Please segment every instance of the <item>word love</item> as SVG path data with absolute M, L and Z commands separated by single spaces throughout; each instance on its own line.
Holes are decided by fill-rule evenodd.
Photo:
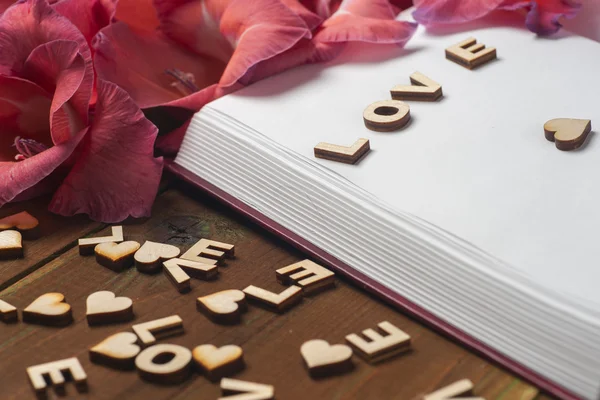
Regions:
M 0 219 L 0 260 L 4 260 L 22 258 L 24 254 L 22 240 L 25 239 L 29 240 L 37 238 L 40 234 L 39 227 L 39 221 L 27 212 L 23 211 Z

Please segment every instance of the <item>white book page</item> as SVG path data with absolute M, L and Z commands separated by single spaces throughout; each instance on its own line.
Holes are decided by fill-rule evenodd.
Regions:
M 409 212 L 461 237 L 513 266 L 536 281 L 550 288 L 600 304 L 600 247 L 598 237 L 600 226 L 600 139 L 592 131 L 585 146 L 576 151 L 562 152 L 544 137 L 543 123 L 554 118 L 584 118 L 600 125 L 600 44 L 581 37 L 564 34 L 554 39 L 541 39 L 522 28 L 520 19 L 517 27 L 492 26 L 442 35 L 426 34 L 421 27 L 404 51 L 394 46 L 351 46 L 339 60 L 328 66 L 314 65 L 301 67 L 258 83 L 207 105 L 225 113 L 311 160 L 327 167 L 399 210 Z M 444 99 L 434 103 L 410 101 L 412 122 L 402 130 L 388 133 L 371 132 L 363 125 L 362 112 L 372 102 L 390 98 L 389 90 L 396 84 L 409 84 L 409 74 L 419 71 L 443 85 Z M 498 59 L 472 71 L 445 59 L 444 49 L 473 35 L 480 42 L 497 48 Z M 320 141 L 349 146 L 358 138 L 370 139 L 372 151 L 356 166 L 313 158 L 313 148 Z

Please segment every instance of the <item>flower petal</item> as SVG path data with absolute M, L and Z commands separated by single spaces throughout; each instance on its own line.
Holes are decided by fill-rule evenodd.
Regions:
M 16 0 L 0 0 L 0 13 L 2 13 L 9 7 L 14 4 Z
M 402 45 L 410 39 L 416 30 L 416 24 L 408 22 L 395 20 L 395 11 L 387 0 L 344 0 L 336 12 L 322 24 L 322 30 L 315 35 L 315 42 L 340 43 L 351 41 L 357 41 L 375 43 L 394 43 Z
M 581 8 L 581 4 L 568 0 L 538 0 L 530 2 L 530 9 L 526 19 L 526 25 L 530 31 L 534 32 L 540 35 L 549 35 L 557 32 L 562 26 L 558 20 L 563 17 L 568 18 L 573 18 Z
M 79 213 L 85 213 L 95 220 L 106 222 L 118 222 L 130 216 L 143 217 L 150 215 L 151 207 L 158 190 L 163 164 L 162 158 L 154 158 L 153 154 L 157 128 L 146 119 L 141 111 L 124 90 L 112 83 L 99 79 L 97 85 L 98 98 L 95 111 L 95 118 L 84 141 L 78 158 L 70 173 L 55 194 L 49 207 L 50 211 L 63 215 L 73 215 Z
M 178 70 L 193 76 L 195 86 L 201 90 L 217 82 L 225 67 L 223 63 L 216 59 L 196 54 L 174 43 L 158 32 L 135 32 L 122 22 L 117 22 L 103 29 L 97 36 L 94 42 L 96 71 L 99 77 L 115 83 L 127 91 L 140 108 L 145 108 L 166 105 L 180 106 L 197 111 L 203 103 L 203 98 L 206 94 L 195 94 L 191 88 L 187 93 L 177 86 L 177 80 L 167 74 L 168 70 Z
M 490 12 L 498 8 L 503 2 L 503 0 L 414 0 L 414 5 L 416 9 L 413 15 L 414 19 L 418 22 L 425 25 L 430 25 L 438 23 L 460 23 L 470 21 L 484 16 Z
M 117 2 L 117 0 L 60 0 L 52 6 L 56 11 L 71 21 L 81 32 L 89 43 L 99 30 L 108 25 L 115 14 Z
M 48 147 L 52 146 L 52 141 L 50 136 L 49 115 L 52 98 L 50 94 L 39 86 L 29 81 L 14 77 L 0 76 L 0 161 L 13 161 L 17 151 L 13 145 L 15 137 L 19 136 L 39 142 Z
M 34 49 L 24 64 L 22 74 L 24 78 L 36 83 L 50 93 L 54 93 L 50 114 L 50 130 L 54 144 L 62 143 L 81 130 L 87 122 L 89 105 L 93 84 L 93 71 L 86 68 L 84 60 L 78 50 L 78 44 L 72 41 L 62 40 L 57 40 L 41 45 Z
M 303 19 L 307 26 L 311 31 L 323 22 L 323 18 L 316 14 L 312 12 L 297 0 L 279 0 L 283 3 L 301 18 Z
M 118 0 L 115 17 L 118 20 L 124 22 L 134 30 L 145 31 L 152 31 L 158 27 L 159 23 L 157 12 L 153 4 L 153 0 Z
M 58 145 L 52 147 L 30 158 L 17 162 L 0 162 L 0 206 L 12 200 L 20 194 L 32 188 L 51 174 L 69 158 L 86 133 L 86 128 L 67 141 Z
M 87 67 L 92 68 L 91 53 L 85 38 L 78 29 L 70 21 L 53 10 L 46 0 L 24 0 L 11 7 L 0 16 L 0 67 L 0 74 L 9 75 L 19 75 L 25 62 L 33 50 L 40 45 L 56 40 L 70 40 L 78 43 L 80 52 L 83 57 Z
M 250 2 L 243 0 L 233 0 L 229 7 L 225 10 L 220 23 L 221 30 L 228 38 L 236 43 L 236 48 L 226 68 L 220 81 L 220 85 L 225 87 L 233 85 L 240 78 L 253 66 L 259 62 L 273 57 L 291 48 L 302 39 L 311 37 L 311 33 L 302 20 L 288 8 L 277 0 L 257 0 Z

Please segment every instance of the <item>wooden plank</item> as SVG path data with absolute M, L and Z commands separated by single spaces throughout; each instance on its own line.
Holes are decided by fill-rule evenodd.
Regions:
M 50 213 L 47 209 L 50 198 L 45 196 L 32 201 L 10 204 L 6 205 L 0 209 L 0 219 L 22 211 L 27 211 L 39 220 L 40 237 L 34 240 L 24 240 L 24 258 L 12 260 L 0 260 L 0 291 L 56 257 L 74 245 L 75 240 L 103 227 L 103 224 L 91 221 L 83 215 L 68 218 Z
M 177 314 L 182 317 L 185 330 L 183 335 L 160 339 L 158 343 L 172 343 L 192 349 L 201 344 L 220 346 L 234 344 L 243 348 L 246 367 L 235 379 L 274 385 L 277 399 L 414 399 L 461 378 L 471 379 L 475 385 L 475 394 L 490 399 L 533 399 L 537 393 L 535 389 L 415 322 L 338 278 L 336 288 L 303 299 L 301 303 L 280 315 L 251 305 L 239 325 L 217 325 L 196 310 L 195 298 L 226 289 L 241 289 L 253 285 L 278 293 L 284 288 L 276 281 L 275 270 L 303 259 L 301 254 L 249 224 L 244 225 L 206 199 L 194 201 L 176 190 L 169 190 L 157 200 L 153 218 L 140 224 L 124 226 L 126 239 L 139 241 L 148 240 L 176 245 L 184 251 L 202 237 L 234 244 L 237 258 L 226 260 L 218 279 L 211 281 L 196 280 L 188 294 L 180 294 L 163 274 L 148 275 L 131 268 L 119 274 L 97 264 L 94 257 L 81 257 L 75 247 L 0 293 L 0 298 L 21 309 L 42 293 L 57 291 L 63 293 L 73 309 L 75 323 L 62 329 L 20 323 L 0 325 L 0 348 L 4 368 L 2 380 L 3 399 L 22 399 L 35 398 L 25 372 L 27 366 L 77 356 L 88 376 L 89 392 L 85 399 L 167 399 L 188 400 L 215 399 L 221 395 L 219 386 L 196 373 L 184 383 L 173 386 L 159 386 L 143 381 L 135 371 L 120 371 L 90 363 L 87 350 L 116 332 L 130 331 L 133 324 Z M 372 327 L 386 320 L 411 335 L 414 351 L 374 366 L 354 357 L 355 369 L 350 373 L 317 381 L 311 380 L 303 365 L 299 347 L 306 341 L 318 338 L 333 343 L 344 343 L 345 335 Z M 101 290 L 109 290 L 132 299 L 136 317 L 133 322 L 89 328 L 85 318 L 85 301 L 88 294 Z M 77 396 L 75 388 L 67 384 L 67 394 Z

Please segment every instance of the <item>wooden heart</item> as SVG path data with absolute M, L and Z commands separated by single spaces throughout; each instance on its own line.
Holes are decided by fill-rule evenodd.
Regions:
M 135 358 L 141 350 L 139 346 L 135 344 L 138 338 L 136 334 L 129 332 L 122 332 L 112 335 L 107 338 L 90 349 L 90 360 L 95 363 L 102 364 L 121 369 L 133 369 Z
M 591 121 L 584 119 L 576 119 L 561 118 L 548 121 L 544 124 L 545 138 L 550 141 L 554 141 L 558 149 L 566 151 L 575 149 L 581 146 L 585 141 L 591 130 Z
M 19 213 L 0 219 L 0 231 L 14 228 L 22 233 L 24 237 L 30 239 L 36 237 L 39 233 L 38 231 L 39 221 L 28 212 L 24 211 Z
M 226 323 L 235 323 L 239 322 L 241 312 L 246 310 L 245 293 L 239 290 L 226 290 L 212 294 L 197 298 L 197 308 L 211 318 L 217 322 Z
M 315 339 L 304 343 L 300 350 L 311 376 L 321 376 L 344 372 L 352 368 L 352 350 L 349 346 L 341 344 L 331 345 L 326 340 Z
M 11 259 L 23 257 L 22 237 L 20 232 L 12 230 L 8 230 L 0 232 L 0 259 Z
M 52 325 L 68 325 L 72 320 L 72 313 L 71 306 L 64 302 L 65 298 L 63 294 L 59 293 L 48 293 L 39 297 L 23 310 L 23 321 L 25 322 Z
M 127 321 L 133 319 L 133 314 L 132 299 L 125 297 L 116 297 L 114 293 L 109 291 L 99 291 L 89 295 L 86 302 L 87 306 L 87 312 L 86 312 L 88 323 L 89 325 Z
M 135 241 L 128 241 L 120 243 L 110 242 L 98 244 L 95 248 L 96 259 L 99 264 L 117 272 L 119 272 L 133 265 L 134 259 L 134 255 L 140 247 L 139 243 Z
M 148 241 L 146 241 L 134 255 L 136 267 L 140 272 L 146 272 L 150 273 L 159 271 L 161 267 L 161 261 L 177 257 L 180 253 L 180 249 L 176 246 Z
M 244 368 L 243 353 L 241 347 L 234 345 L 227 345 L 219 348 L 210 344 L 206 344 L 195 347 L 192 353 L 193 358 L 196 363 L 205 373 L 208 378 L 212 381 L 217 381 L 223 377 L 234 373 Z

